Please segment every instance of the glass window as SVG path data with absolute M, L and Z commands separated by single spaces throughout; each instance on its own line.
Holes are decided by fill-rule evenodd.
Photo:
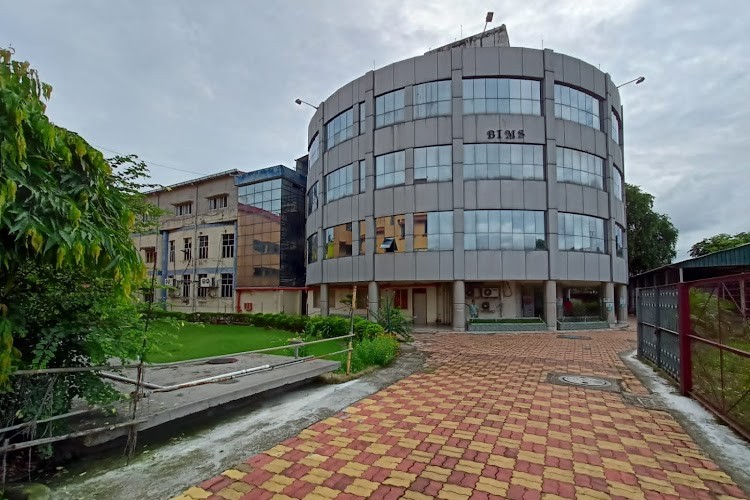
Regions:
M 544 180 L 544 163 L 543 146 L 539 145 L 515 144 L 464 144 L 464 180 L 479 179 L 511 179 Z
M 209 240 L 208 235 L 199 235 L 199 246 L 198 248 L 199 252 L 198 259 L 208 259 Z
M 349 108 L 349 109 L 341 113 L 331 120 L 325 125 L 326 133 L 326 149 L 329 150 L 338 144 L 353 137 L 354 136 L 353 117 L 353 108 Z
M 320 139 L 319 134 L 316 133 L 313 139 L 310 144 L 309 151 L 309 166 L 312 167 L 319 158 L 320 154 Z
M 555 117 L 573 121 L 600 130 L 600 102 L 597 98 L 576 89 L 559 84 L 555 84 Z
M 620 136 L 621 124 L 619 116 L 613 109 L 611 112 L 611 136 L 612 140 L 618 144 L 621 144 L 620 140 Z
M 308 192 L 307 195 L 307 214 L 310 215 L 313 211 L 317 210 L 319 205 L 318 190 L 318 184 L 319 183 L 315 182 Z
M 175 261 L 175 240 L 169 240 L 169 252 L 168 259 L 169 257 L 169 262 L 174 263 Z
M 228 195 L 220 195 L 214 197 L 208 198 L 209 206 L 209 210 L 213 210 L 217 209 L 226 208 L 228 205 Z
M 615 237 L 616 255 L 620 257 L 624 257 L 624 231 L 623 227 L 616 223 L 615 228 Z
M 405 180 L 405 155 L 404 151 L 399 151 L 375 157 L 376 162 L 375 189 L 391 186 L 404 184 Z
M 365 160 L 359 160 L 359 192 L 363 194 L 366 190 L 366 165 Z
M 449 115 L 452 113 L 451 104 L 451 80 L 424 83 L 413 86 L 413 95 L 414 117 L 416 119 L 434 116 Z
M 464 212 L 464 242 L 465 250 L 545 250 L 547 247 L 546 240 L 544 211 L 506 210 L 477 210 Z
M 376 227 L 375 243 L 376 253 L 400 253 L 405 251 L 405 215 L 394 215 L 392 216 L 377 217 L 375 221 Z
M 234 258 L 234 233 L 229 234 L 222 234 L 222 241 L 221 245 L 222 251 L 222 258 Z
M 364 134 L 366 130 L 366 123 L 365 106 L 365 102 L 360 102 L 359 105 L 358 109 L 359 113 L 359 134 Z
M 348 196 L 353 195 L 353 163 L 344 167 L 338 169 L 325 176 L 326 199 L 326 203 Z
M 307 260 L 308 264 L 318 261 L 318 235 L 319 234 L 315 233 L 307 238 Z
M 359 255 L 365 255 L 366 249 L 366 221 L 361 219 L 358 223 L 359 231 Z
M 404 89 L 400 89 L 395 91 L 376 97 L 375 102 L 375 128 L 381 127 L 404 121 Z
M 186 261 L 190 261 L 192 257 L 192 238 L 184 238 L 183 255 L 183 260 Z
M 233 297 L 233 274 L 229 273 L 221 273 L 221 298 L 229 298 Z
M 603 180 L 603 170 L 604 160 L 597 156 L 576 150 L 561 147 L 557 147 L 556 152 L 557 174 L 557 181 L 594 187 L 600 189 L 604 189 Z
M 277 215 L 281 215 L 281 193 L 282 179 L 273 179 L 239 187 L 238 192 L 240 205 L 249 205 Z
M 414 177 L 415 181 L 424 181 L 428 182 L 437 181 L 447 181 L 452 179 L 452 146 L 447 145 L 445 146 L 434 146 L 414 149 Z
M 183 203 L 175 205 L 175 215 L 179 216 L 192 214 L 192 202 L 185 202 L 187 203 Z
M 623 200 L 623 180 L 622 175 L 618 169 L 613 165 L 613 183 L 612 187 L 613 193 L 616 198 L 621 201 Z
M 414 227 L 414 250 L 449 250 L 453 249 L 453 211 L 439 212 L 415 213 L 413 217 Z
M 606 253 L 604 227 L 604 221 L 600 218 L 578 214 L 558 212 L 558 246 L 559 250 L 595 252 L 602 253 Z
M 146 247 L 143 249 L 145 253 L 145 263 L 155 263 L 156 261 L 157 255 L 156 248 L 154 247 Z
M 183 275 L 182 286 L 182 297 L 183 297 L 187 298 L 191 296 L 191 274 L 185 274 Z
M 324 259 L 328 259 L 348 256 L 352 256 L 352 223 L 347 223 L 325 229 L 325 250 Z
M 541 115 L 540 82 L 535 80 L 500 78 L 463 79 L 463 114 L 520 114 Z

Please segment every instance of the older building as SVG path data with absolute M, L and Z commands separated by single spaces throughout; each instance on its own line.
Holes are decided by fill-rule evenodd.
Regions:
M 168 287 L 157 290 L 156 301 L 163 301 L 168 309 L 185 312 L 234 312 L 234 295 L 236 270 L 237 198 L 235 178 L 241 173 L 237 170 L 230 170 L 174 185 L 149 193 L 148 200 L 168 213 L 160 219 L 156 232 L 134 235 L 134 242 L 141 251 L 149 272 L 156 272 L 158 284 Z
M 133 235 L 133 239 L 151 273 L 156 272 L 158 285 L 163 285 L 153 299 L 165 303 L 167 309 L 185 312 L 269 312 L 302 313 L 305 299 L 304 234 L 305 222 L 305 189 L 308 157 L 297 159 L 296 171 L 279 165 L 247 173 L 231 170 L 177 184 L 149 193 L 148 200 L 167 212 L 153 233 Z
M 591 308 L 612 324 L 626 315 L 627 260 L 624 228 L 622 108 L 618 91 L 608 74 L 581 60 L 549 50 L 510 47 L 505 26 L 364 74 L 348 83 L 320 104 L 308 127 L 309 173 L 307 180 L 307 275 L 309 312 L 325 314 L 347 309 L 346 298 L 355 284 L 358 288 L 357 308 L 363 313 L 376 308 L 383 291 L 393 292 L 397 305 L 409 311 L 417 324 L 450 324 L 462 331 L 469 311 L 480 318 L 543 317 L 551 330 L 567 311 L 568 298 Z

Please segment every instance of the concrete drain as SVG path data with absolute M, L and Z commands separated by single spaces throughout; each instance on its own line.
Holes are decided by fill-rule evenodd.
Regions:
M 574 374 L 549 373 L 548 378 L 548 382 L 553 384 L 588 388 L 612 392 L 620 392 L 621 390 L 618 380 L 604 377 L 598 377 Z
M 621 394 L 624 403 L 628 405 L 646 409 L 664 411 L 668 411 L 671 409 L 665 405 L 661 398 L 651 395 L 641 395 L 630 393 Z
M 579 340 L 591 340 L 591 337 L 587 336 L 582 336 L 565 334 L 561 334 L 556 337 L 560 339 Z

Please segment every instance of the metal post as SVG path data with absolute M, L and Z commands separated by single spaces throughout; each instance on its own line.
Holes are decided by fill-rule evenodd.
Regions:
M 353 322 L 354 310 L 356 305 L 357 293 L 357 286 L 353 285 L 353 290 L 351 306 L 350 332 L 350 336 L 348 340 L 346 370 L 346 374 L 349 375 L 351 371 L 351 363 L 353 344 Z
M 655 355 L 656 359 L 656 364 L 658 368 L 662 369 L 661 354 L 662 343 L 661 340 L 662 335 L 660 318 L 661 314 L 660 308 L 661 302 L 661 289 L 658 287 L 654 287 L 655 309 L 655 316 L 654 321 L 655 327 L 655 337 L 656 351 Z
M 688 395 L 692 389 L 691 339 L 690 340 L 691 330 L 690 291 L 690 286 L 683 282 L 678 284 L 678 319 L 680 363 L 680 389 L 682 395 Z

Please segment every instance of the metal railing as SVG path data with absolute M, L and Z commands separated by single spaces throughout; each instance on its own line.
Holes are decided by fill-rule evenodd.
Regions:
M 750 440 L 750 273 L 663 286 L 637 289 L 638 356 L 649 360 L 679 382 L 681 393 L 695 398 L 743 435 Z

